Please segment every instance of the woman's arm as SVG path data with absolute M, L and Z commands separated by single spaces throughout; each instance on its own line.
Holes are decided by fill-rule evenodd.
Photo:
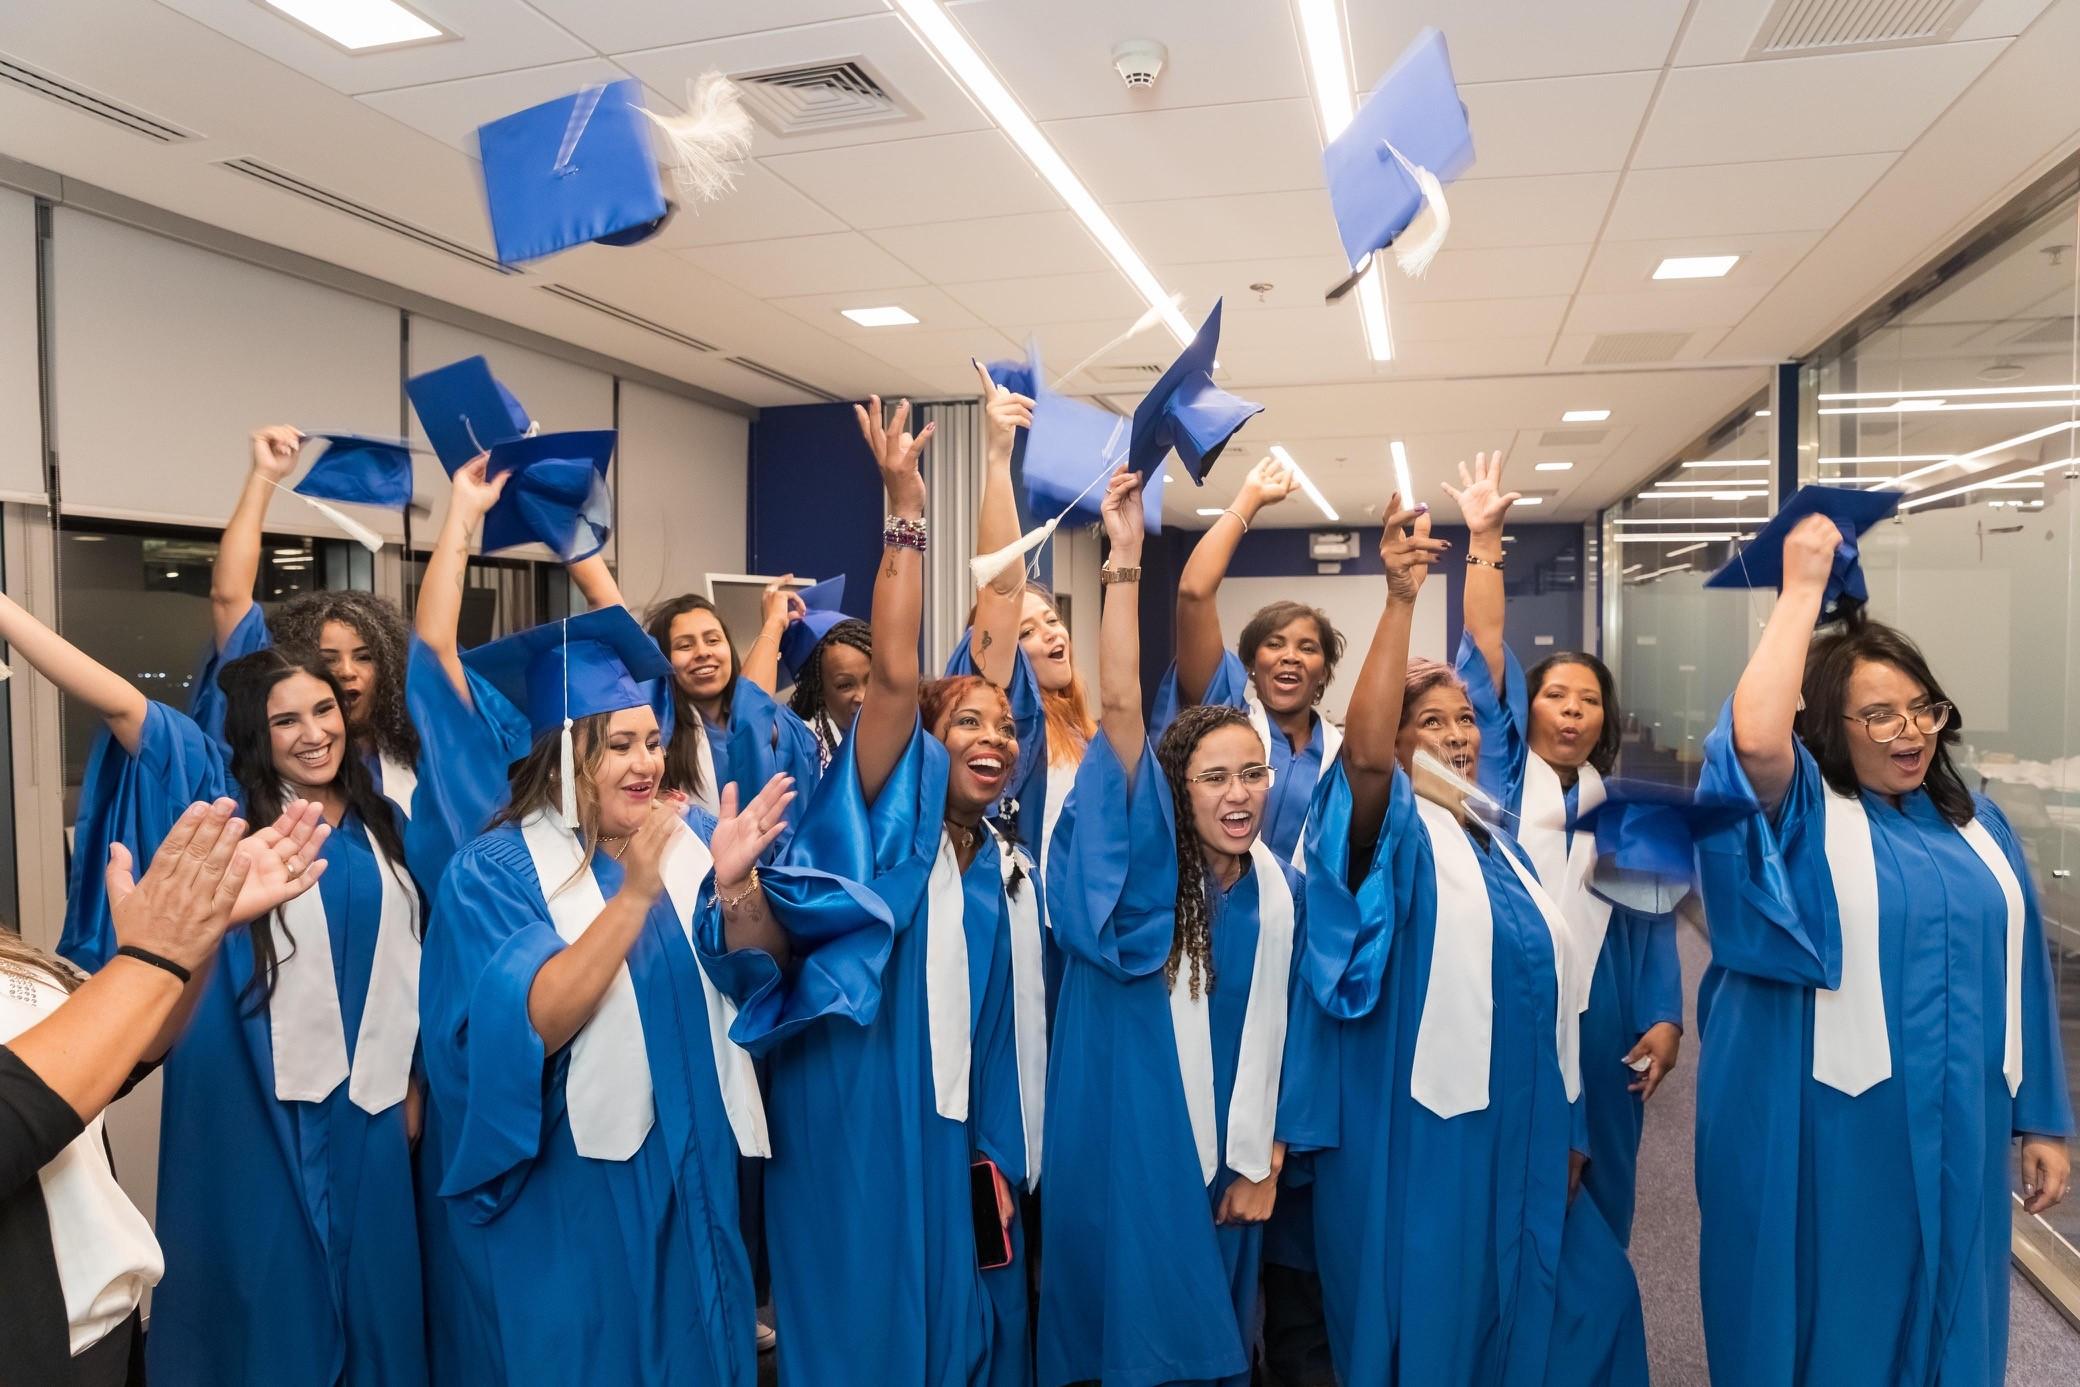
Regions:
M 144 694 L 122 677 L 93 659 L 3 594 L 0 594 L 0 638 L 67 695 L 80 700 L 102 717 L 125 752 L 134 755 L 140 743 L 149 704 Z
M 923 550 L 884 539 L 884 557 L 877 572 L 871 610 L 872 650 L 867 691 L 854 728 L 856 764 L 866 802 L 871 805 L 908 746 L 916 722 L 919 669 L 917 648 L 921 619 Z M 854 406 L 860 426 L 884 481 L 891 528 L 901 521 L 922 533 L 926 493 L 918 467 L 919 457 L 936 428 L 930 424 L 914 436 L 907 429 L 911 405 L 902 400 L 884 424 L 878 395 L 865 406 Z
M 592 609 L 627 605 L 616 579 L 601 555 L 596 554 L 567 565 L 567 571 Z
M 581 935 L 542 964 L 536 973 L 527 996 L 528 1016 L 548 1053 L 563 1048 L 589 1020 L 620 971 L 648 913 L 663 892 L 661 863 L 674 834 L 686 830 L 677 806 L 661 800 L 654 802 L 645 824 L 632 835 L 621 861 L 624 872 L 623 884 Z
M 499 497 L 512 473 L 487 478 L 488 454 L 481 455 L 453 473 L 449 506 L 426 569 L 416 605 L 415 624 L 418 638 L 436 655 L 452 686 L 467 705 L 470 700 L 469 685 L 461 659 L 457 635 L 470 550 L 481 521 Z
M 1783 585 L 1762 636 L 1739 681 L 1733 696 L 1733 745 L 1750 784 L 1766 809 L 1774 809 L 1789 787 L 1795 771 L 1794 722 L 1799 709 L 1806 654 L 1822 607 L 1826 585 L 1842 534 L 1825 516 L 1813 515 L 1801 520 L 1784 540 Z
M 1011 474 L 1011 462 L 1018 427 L 1031 427 L 1034 400 L 996 385 L 985 367 L 976 361 L 986 419 L 986 471 L 976 539 L 976 555 L 991 554 L 1016 542 L 1021 534 Z M 976 668 L 987 681 L 1001 688 L 1010 687 L 1023 600 L 1025 570 L 1023 563 L 1013 563 L 977 592 L 970 649 Z
M 1176 617 L 1176 665 L 1180 701 L 1187 705 L 1203 699 L 1225 651 L 1217 606 L 1217 594 L 1239 542 L 1263 507 L 1283 501 L 1297 485 L 1292 470 L 1268 455 L 1253 466 L 1230 508 L 1217 517 L 1195 546 L 1178 583 Z
M 1353 798 L 1351 839 L 1354 844 L 1376 841 L 1390 800 L 1412 621 L 1418 593 L 1431 565 L 1449 547 L 1446 541 L 1431 539 L 1428 507 L 1402 511 L 1398 494 L 1390 497 L 1379 551 L 1387 574 L 1387 599 L 1350 699 L 1342 753 Z
M 1470 532 L 1462 607 L 1465 629 L 1487 663 L 1493 688 L 1503 693 L 1505 680 L 1505 587 L 1502 574 L 1504 525 L 1509 508 L 1520 498 L 1520 493 L 1502 491 L 1502 453 L 1478 454 L 1470 472 L 1463 461 L 1458 466 L 1463 489 L 1443 488 L 1458 504 Z
M 1130 782 L 1140 761 L 1147 734 L 1142 708 L 1140 672 L 1139 576 L 1131 581 L 1116 581 L 1105 584 L 1100 629 L 1100 671 L 1101 727 Z M 1142 476 L 1122 464 L 1109 483 L 1100 511 L 1110 544 L 1107 571 L 1135 570 L 1138 576 L 1144 540 L 1144 518 L 1141 498 Z
M 781 637 L 791 622 L 807 612 L 798 592 L 793 591 L 794 574 L 789 573 L 769 583 L 763 591 L 761 607 L 762 621 L 760 630 L 742 656 L 740 676 L 770 695 L 778 688 L 779 652 Z
M 776 774 L 740 813 L 737 809 L 737 786 L 733 782 L 722 789 L 717 825 L 710 842 L 716 896 L 724 926 L 724 943 L 727 950 L 757 949 L 770 955 L 784 968 L 791 957 L 791 942 L 774 915 L 768 898 L 756 879 L 756 865 L 764 851 L 788 828 L 785 813 L 795 798 L 792 777 Z
M 269 426 L 254 431 L 250 436 L 251 466 L 240 497 L 221 537 L 219 551 L 212 569 L 211 600 L 216 648 L 223 649 L 253 603 L 262 554 L 264 521 L 274 488 L 294 470 L 303 435 L 290 426 Z

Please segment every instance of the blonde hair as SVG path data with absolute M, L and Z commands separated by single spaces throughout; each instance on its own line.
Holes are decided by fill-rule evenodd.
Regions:
M 0 969 L 41 972 L 68 994 L 73 991 L 85 980 L 85 975 L 63 959 L 30 943 L 11 928 L 0 924 Z

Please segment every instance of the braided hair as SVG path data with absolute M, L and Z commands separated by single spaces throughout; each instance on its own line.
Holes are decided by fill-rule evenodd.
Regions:
M 1223 727 L 1240 726 L 1256 732 L 1244 710 L 1226 705 L 1202 704 L 1184 708 L 1159 739 L 1154 753 L 1169 785 L 1174 811 L 1178 868 L 1172 948 L 1165 969 L 1166 984 L 1174 986 L 1182 961 L 1189 956 L 1191 997 L 1210 994 L 1215 984 L 1211 934 L 1211 908 L 1207 897 L 1203 851 L 1191 814 L 1187 768 L 1193 752 L 1206 736 Z
M 833 642 L 853 649 L 871 658 L 872 634 L 870 625 L 863 620 L 847 619 L 835 624 L 816 645 L 797 678 L 789 702 L 790 709 L 808 725 L 818 741 L 825 761 L 835 754 L 841 732 L 827 710 L 823 680 L 824 653 Z
M 409 629 L 396 604 L 370 593 L 352 590 L 328 590 L 299 595 L 283 604 L 268 623 L 274 640 L 299 660 L 318 660 L 323 628 L 329 622 L 340 622 L 353 630 L 370 649 L 376 668 L 365 725 L 353 734 L 404 765 L 417 765 L 420 738 L 407 712 L 404 686 L 409 644 Z

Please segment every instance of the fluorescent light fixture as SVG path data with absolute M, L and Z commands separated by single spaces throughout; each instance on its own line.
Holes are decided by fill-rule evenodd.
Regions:
M 1691 567 L 1687 562 L 1663 567 L 1637 576 L 1630 580 L 1635 584 L 1642 583 L 1665 575 L 1683 571 L 1689 571 Z
M 1718 255 L 1710 256 L 1669 257 L 1662 260 L 1651 276 L 1656 280 L 1676 280 L 1717 278 L 1725 276 L 1740 259 L 1740 255 Z
M 1349 60 L 1342 0 L 1297 0 L 1302 46 L 1308 62 L 1323 144 L 1336 138 L 1353 119 L 1355 85 Z M 1392 361 L 1394 352 L 1382 271 L 1382 257 L 1376 256 L 1357 286 L 1356 295 L 1369 357 L 1376 362 Z
M 1652 488 L 1656 490 L 1671 488 L 1724 488 L 1741 485 L 1740 481 L 1729 479 L 1677 479 L 1660 481 L 1652 484 Z
M 2080 429 L 2080 422 L 2069 420 L 1990 444 L 1970 452 L 1953 456 L 1889 479 L 1883 479 L 1875 483 L 1873 487 L 1898 486 L 1953 466 L 1961 466 L 2012 447 L 2016 447 L 2064 432 Z
M 890 0 L 920 38 L 1065 202 L 1179 344 L 1188 345 L 1195 335 L 1192 327 L 1121 232 L 957 24 L 948 17 L 938 0 Z
M 841 310 L 843 316 L 862 327 L 875 328 L 916 324 L 919 320 L 903 308 L 896 306 L 873 307 Z
M 1701 550 L 1707 547 L 1709 540 L 1699 540 L 1699 541 L 1668 551 L 1668 557 L 1676 557 Z
M 1990 488 L 1998 484 L 2036 476 L 2053 469 L 2080 464 L 2080 458 L 2069 457 L 2051 462 L 2035 465 L 1989 478 L 1960 485 L 1938 492 L 1913 497 L 1902 502 L 1901 509 L 1906 510 L 1977 490 Z
M 1844 466 L 1871 463 L 1895 464 L 1899 463 L 1945 461 L 1952 455 L 1944 454 L 1925 454 L 1921 455 L 1872 455 L 1852 457 L 1823 457 L 1818 460 L 1820 466 Z
M 1825 408 L 1818 411 L 1821 415 L 1850 415 L 1937 411 L 1947 412 L 2044 409 L 2080 410 L 2080 399 L 2067 398 L 2055 400 L 2020 400 L 1974 401 L 1952 404 L 1940 399 L 1927 401 L 1902 400 L 1890 406 Z
M 1770 466 L 1770 459 L 1746 459 L 1724 460 L 1703 459 L 1681 462 L 1681 467 L 1690 469 L 1703 468 L 1765 468 Z
M 1623 570 L 1623 576 L 1628 576 L 1644 568 L 1644 563 L 1637 563 L 1628 567 Z
M 1614 520 L 1613 524 L 1619 526 L 1671 526 L 1702 525 L 1724 527 L 1737 524 L 1766 523 L 1770 516 L 1708 516 L 1707 517 L 1625 518 Z
M 1756 418 L 1767 418 L 1772 417 L 1772 411 L 1765 409 L 1755 411 L 1753 417 Z
M 1941 397 L 1996 396 L 2035 393 L 2056 393 L 2080 390 L 2080 384 L 2067 383 L 2024 386 L 1975 387 L 1898 390 L 1888 391 L 1820 393 L 1819 401 L 1864 400 L 1895 400 L 1922 397 Z
M 1198 517 L 1215 518 L 1227 512 L 1222 508 L 1202 508 L 1195 509 Z
M 353 52 L 444 37 L 444 31 L 393 0 L 262 0 L 265 5 L 345 49 Z
M 1412 479 L 1405 447 L 1399 439 L 1390 440 L 1390 446 L 1396 489 L 1401 505 L 1405 508 L 1415 505 Z
M 1377 256 L 1357 287 L 1357 298 L 1369 356 L 1374 362 L 1391 362 L 1394 358 L 1394 348 L 1386 304 L 1381 262 Z
M 1555 472 L 1571 470 L 1575 464 L 1570 461 L 1544 461 L 1534 464 L 1534 470 L 1539 471 Z
M 1636 499 L 1642 500 L 1695 502 L 1704 501 L 1721 501 L 1766 498 L 1768 491 L 1761 489 L 1745 490 L 1670 492 L 1652 490 L 1640 493 Z
M 1560 420 L 1564 423 L 1584 423 L 1601 422 L 1609 419 L 1612 411 L 1608 409 L 1575 409 L 1564 411 Z
M 1544 504 L 1545 498 L 1538 496 L 1520 496 L 1514 504 L 1520 506 L 1535 506 Z
M 1280 445 L 1273 444 L 1269 450 L 1272 455 L 1291 469 L 1295 478 L 1304 492 L 1329 521 L 1340 521 L 1340 516 L 1289 452 Z

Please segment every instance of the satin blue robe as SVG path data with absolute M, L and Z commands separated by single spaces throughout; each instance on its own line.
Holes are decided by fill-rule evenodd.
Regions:
M 711 972 L 741 1005 L 732 1037 L 768 1062 L 767 1110 L 774 1153 L 766 1172 L 767 1235 L 783 1384 L 900 1383 L 929 1387 L 1020 1382 L 1029 1353 L 1023 1327 L 1024 1264 L 979 1272 L 969 1189 L 970 1159 L 987 1155 L 1015 1187 L 1025 1175 L 1012 1026 L 1009 940 L 994 846 L 987 836 L 964 878 L 972 1044 L 968 1121 L 954 1121 L 936 1112 L 927 1016 L 925 927 L 928 877 L 941 839 L 949 760 L 944 746 L 919 727 L 871 808 L 865 803 L 851 739 L 840 748 L 801 819 L 783 862 L 864 886 L 855 909 L 790 929 L 795 956 L 784 970 L 759 950 L 723 954 L 719 916 L 704 910 L 698 937 Z
M 1339 764 L 1317 794 L 1308 840 L 1307 928 L 1292 1009 L 1279 1132 L 1297 1150 L 1313 1150 L 1315 1234 L 1331 1345 L 1340 1380 L 1351 1387 L 1442 1384 L 1645 1383 L 1644 1328 L 1632 1269 L 1591 1199 L 1567 1200 L 1568 1153 L 1587 1144 L 1580 1103 L 1567 1100 L 1555 1041 L 1557 986 L 1550 929 L 1501 853 L 1518 851 L 1505 837 L 1472 843 L 1492 906 L 1494 1019 L 1488 1107 L 1442 1119 L 1409 1096 L 1436 928 L 1436 886 L 1430 838 L 1406 776 L 1397 770 L 1379 845 L 1353 893 L 1349 882 L 1351 791 Z
M 1292 744 L 1275 719 L 1266 718 L 1270 732 L 1267 758 L 1275 773 L 1265 810 L 1262 838 L 1283 859 L 1296 862 L 1309 807 L 1323 773 L 1324 731 L 1319 713 L 1311 715 L 1309 739 L 1304 747 Z M 1246 708 L 1250 677 L 1238 656 L 1225 651 L 1200 704 Z M 1174 663 L 1157 688 L 1150 719 L 1150 739 L 1158 742 L 1182 705 Z
M 1664 1022 L 1682 1027 L 1684 1007 L 1674 913 L 1650 914 L 1614 904 L 1596 963 L 1587 1007 L 1581 1017 L 1582 1098 L 1587 1118 L 1590 1162 L 1581 1186 L 1597 1203 L 1618 1240 L 1628 1246 L 1635 1208 L 1637 1156 L 1643 1128 L 1644 1102 L 1628 1088 L 1639 1076 L 1622 1061 L 1650 1027 Z M 1528 688 L 1515 652 L 1505 651 L 1505 689 L 1496 690 L 1486 661 L 1470 637 L 1463 635 L 1456 663 L 1482 733 L 1478 782 L 1511 812 L 1520 814 L 1528 741 Z M 1567 840 L 1572 845 L 1577 786 L 1564 790 L 1569 826 Z
M 285 1383 L 394 1387 L 428 1381 L 421 1271 L 410 1149 L 402 1102 L 372 1116 L 353 1104 L 345 1081 L 322 1103 L 277 1100 L 268 1014 L 240 1001 L 256 970 L 250 934 L 239 929 L 226 934 L 189 1024 L 167 1057 L 161 1115 L 157 1230 L 168 1271 L 155 1293 L 146 1360 L 155 1383 L 268 1386 Z M 78 823 L 74 875 L 99 879 L 108 841 L 123 840 L 143 865 L 190 801 L 244 793 L 229 779 L 216 744 L 183 714 L 153 703 L 134 759 L 104 732 L 90 757 Z M 363 825 L 351 814 L 322 849 L 329 868 L 320 880 L 350 1061 L 354 1050 L 374 957 L 381 900 L 379 870 Z M 61 951 L 85 968 L 98 966 L 116 947 L 104 897 L 75 890 Z
M 1041 1387 L 1091 1380 L 1127 1387 L 1203 1383 L 1235 1387 L 1249 1381 L 1263 1226 L 1215 1224 L 1215 1213 L 1236 1173 L 1223 1165 L 1210 1186 L 1203 1180 L 1179 1069 L 1165 968 L 1172 947 L 1179 868 L 1174 810 L 1163 771 L 1146 744 L 1130 782 L 1109 741 L 1100 736 L 1088 748 L 1070 803 L 1058 824 L 1049 866 L 1055 938 L 1067 957 L 1050 1056 L 1039 1353 Z M 1259 934 L 1258 878 L 1249 870 L 1228 891 L 1211 890 L 1214 983 L 1209 1010 L 1217 1135 L 1223 1153 Z M 1280 863 L 1294 896 L 1296 941 L 1305 928 L 1299 874 Z
M 2023 1083 L 2011 1099 L 2004 1077 L 2006 907 L 1993 875 L 1921 790 L 1899 804 L 1865 791 L 1878 879 L 1878 951 L 1893 1075 L 1854 1099 L 1811 1078 L 1813 989 L 1840 985 L 1841 937 L 1825 843 L 1824 781 L 1802 744 L 1792 782 L 1776 811 L 1701 838 L 1697 853 L 1714 954 L 1698 999 L 1701 1037 L 1696 1166 L 1702 1221 L 1702 1296 L 1708 1356 L 1715 1381 L 1774 1384 L 1999 1384 L 2005 1376 L 2009 1296 L 2011 1143 L 2018 1134 L 2070 1135 L 2072 1120 L 2038 903 L 2021 844 L 1995 804 L 1975 795 L 1976 812 L 2022 882 L 2026 908 L 2022 987 Z M 1701 790 L 1752 793 L 1732 745 L 1730 700 L 1708 740 Z

